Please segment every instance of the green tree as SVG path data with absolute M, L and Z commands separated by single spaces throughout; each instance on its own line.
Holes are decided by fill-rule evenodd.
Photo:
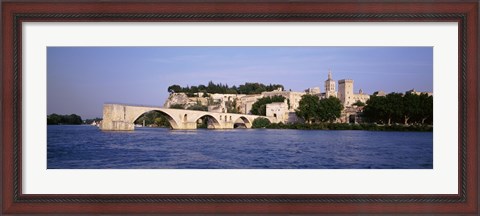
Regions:
M 285 101 L 285 97 L 278 95 L 276 96 L 269 97 L 265 97 L 258 99 L 253 105 L 252 103 L 251 114 L 256 115 L 260 115 L 265 116 L 266 114 L 266 105 L 272 103 L 277 102 L 281 102 Z
M 227 112 L 228 113 L 240 113 L 238 109 L 237 108 L 237 103 L 236 99 L 234 99 L 230 101 L 226 101 L 225 106 L 226 104 Z
M 154 125 L 156 125 L 158 127 L 170 127 L 170 124 L 166 116 L 165 115 L 161 115 L 157 117 L 154 120 Z
M 64 124 L 82 124 L 83 122 L 80 116 L 79 116 L 75 114 L 71 114 L 67 116 L 64 116 Z
M 386 97 L 382 96 L 380 96 L 372 95 L 368 101 L 367 99 L 367 104 L 364 109 L 363 114 L 366 119 L 370 122 L 385 123 L 385 121 L 387 114 L 387 101 Z
M 433 96 L 429 96 L 426 94 L 421 94 L 420 97 L 420 108 L 419 117 L 422 124 L 425 124 L 425 122 L 427 119 L 429 124 L 433 123 Z
M 269 120 L 267 118 L 259 117 L 260 118 L 256 118 L 252 123 L 252 128 L 264 128 L 270 125 L 271 124 Z
M 341 102 L 338 98 L 331 96 L 329 98 L 325 99 L 319 100 L 319 104 L 317 116 L 320 121 L 323 122 L 332 122 L 339 118 L 343 109 L 343 106 Z
M 386 101 L 387 99 L 386 107 L 386 111 L 387 123 L 389 126 L 392 122 L 392 119 L 400 120 L 403 116 L 404 111 L 403 94 L 399 93 L 391 93 L 386 95 Z
M 55 113 L 52 114 L 47 116 L 47 124 L 50 125 L 56 125 L 60 124 L 62 120 L 61 116 Z
M 169 89 L 167 89 L 169 93 L 177 93 L 182 92 L 182 88 L 178 85 L 172 85 L 167 88 Z
M 358 106 L 363 106 L 367 105 L 359 100 L 356 101 L 356 102 L 351 105 Z
M 320 100 L 318 96 L 317 96 L 306 94 L 301 97 L 298 108 L 295 112 L 298 117 L 300 117 L 305 120 L 306 123 L 311 123 L 318 117 Z
M 420 116 L 422 111 L 420 100 L 421 100 L 420 96 L 415 94 L 407 93 L 407 94 L 403 96 L 403 120 L 404 120 L 403 124 L 407 125 L 409 120 L 416 117 Z
M 332 122 L 339 118 L 343 109 L 343 106 L 338 98 L 332 96 L 328 98 L 320 100 L 318 96 L 310 95 L 303 95 L 299 103 L 299 107 L 296 111 L 297 116 L 303 118 L 307 124 L 314 122 L 312 121 L 328 122 Z

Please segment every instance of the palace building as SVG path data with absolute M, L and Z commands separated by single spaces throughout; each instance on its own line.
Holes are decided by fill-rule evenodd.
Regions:
M 327 81 L 326 79 L 324 83 L 325 93 L 318 93 L 313 90 L 319 87 L 309 88 L 306 92 L 310 94 L 319 96 L 322 100 L 324 98 L 328 98 L 331 96 L 339 98 L 345 108 L 351 107 L 358 101 L 365 103 L 371 97 L 367 94 L 366 94 L 360 89 L 358 93 L 354 93 L 354 80 L 350 79 L 342 79 L 338 81 L 338 91 L 336 91 L 336 84 L 332 77 L 332 73 L 329 69 Z
M 227 113 L 228 108 L 226 104 L 234 105 L 238 113 L 251 114 L 252 105 L 259 99 L 266 97 L 281 96 L 285 97 L 285 101 L 272 103 L 266 105 L 266 117 L 274 117 L 277 121 L 287 123 L 301 120 L 296 116 L 295 111 L 299 108 L 299 103 L 303 95 L 308 94 L 317 96 L 321 99 L 332 97 L 338 98 L 344 107 L 342 113 L 342 117 L 337 121 L 346 122 L 350 116 L 354 115 L 358 107 L 354 105 L 357 101 L 365 103 L 371 97 L 360 89 L 358 93 L 354 93 L 354 81 L 351 79 L 342 79 L 338 81 L 338 85 L 332 77 L 332 73 L 329 69 L 327 80 L 324 81 L 324 92 L 322 92 L 320 87 L 309 88 L 304 92 L 286 91 L 280 88 L 275 90 L 258 94 L 249 95 L 239 94 L 210 94 L 209 98 L 213 104 L 207 107 L 209 112 L 214 112 Z M 183 93 L 173 93 L 167 100 L 165 107 L 175 104 L 194 105 L 200 103 L 204 105 L 208 104 L 208 100 L 200 96 L 199 94 L 195 97 L 189 98 Z M 417 93 L 413 89 L 412 92 Z

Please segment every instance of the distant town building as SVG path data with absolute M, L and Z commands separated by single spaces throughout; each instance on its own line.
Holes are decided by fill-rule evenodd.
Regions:
M 386 93 L 382 90 L 378 91 L 377 91 L 373 93 L 373 95 L 378 96 L 386 96 Z
M 305 92 L 301 92 L 285 91 L 272 91 L 270 92 L 262 92 L 261 96 L 265 97 L 282 96 L 286 98 L 287 100 L 287 104 L 290 104 L 290 108 L 287 110 L 294 113 L 297 108 L 298 110 L 299 103 L 301 99 L 302 96 L 306 94 Z
M 234 99 L 246 96 L 245 94 L 225 94 L 213 93 L 215 94 L 210 94 L 210 96 L 215 102 L 215 100 L 220 101 L 233 101 Z
M 321 92 L 321 91 L 319 87 L 315 87 L 311 88 L 309 88 L 305 91 L 309 94 L 320 94 Z
M 240 113 L 246 114 L 250 114 L 251 109 L 253 104 L 259 99 L 263 97 L 261 94 L 257 94 L 253 95 L 247 95 L 243 97 L 241 97 L 237 104 L 238 109 Z
M 275 102 L 266 105 L 266 116 L 268 117 L 272 117 L 276 118 L 278 122 L 286 122 L 288 119 L 288 104 L 285 102 Z
M 410 89 L 412 90 L 406 91 L 406 94 L 417 94 L 415 95 L 428 94 L 426 95 L 431 96 L 434 94 L 431 92 L 419 92 L 414 89 Z

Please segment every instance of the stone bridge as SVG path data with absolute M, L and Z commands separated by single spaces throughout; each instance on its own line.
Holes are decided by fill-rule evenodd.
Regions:
M 269 117 L 253 115 L 228 113 L 219 113 L 213 112 L 178 109 L 173 109 L 157 107 L 117 104 L 104 104 L 103 111 L 103 120 L 100 128 L 103 130 L 134 130 L 135 127 L 134 122 L 144 113 L 152 111 L 156 111 L 165 114 L 173 130 L 174 129 L 197 129 L 197 121 L 201 118 L 207 116 L 209 117 L 209 128 L 216 129 L 233 129 L 235 124 L 238 123 L 244 124 L 247 128 L 251 128 L 253 120 L 257 118 L 262 117 L 269 119 L 271 123 L 276 123 L 279 121 L 274 117 Z

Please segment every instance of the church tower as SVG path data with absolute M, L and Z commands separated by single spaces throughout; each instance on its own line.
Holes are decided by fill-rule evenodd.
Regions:
M 326 98 L 330 97 L 331 96 L 337 97 L 337 93 L 335 87 L 335 82 L 332 78 L 331 70 L 329 70 L 328 77 L 328 78 L 325 82 L 325 94 Z

